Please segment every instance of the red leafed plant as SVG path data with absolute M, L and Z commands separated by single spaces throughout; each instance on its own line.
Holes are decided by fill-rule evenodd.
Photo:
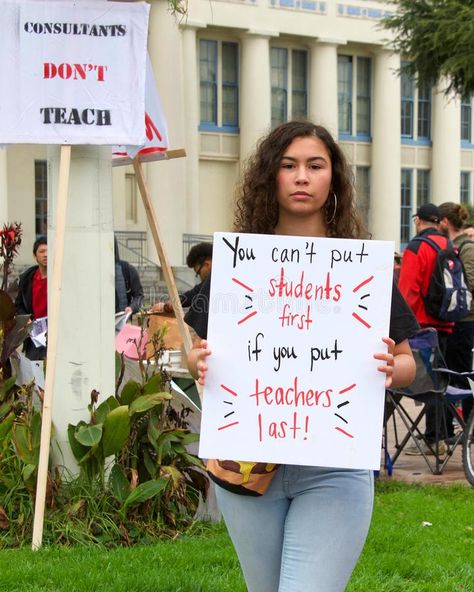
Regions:
M 11 372 L 9 361 L 9 357 L 16 348 L 23 342 L 29 331 L 29 329 L 24 322 L 19 322 L 16 316 L 15 305 L 7 291 L 8 285 L 8 279 L 13 261 L 18 252 L 21 241 L 22 229 L 20 223 L 4 224 L 0 231 L 0 268 L 2 277 L 2 281 L 0 287 L 0 405 L 7 393 L 4 382 L 10 376 Z
M 18 254 L 18 250 L 21 243 L 22 229 L 20 223 L 11 223 L 9 224 L 4 224 L 2 229 L 0 229 L 0 259 L 3 259 L 2 268 L 2 283 L 0 289 L 6 292 L 8 285 L 8 276 L 10 273 L 14 257 Z

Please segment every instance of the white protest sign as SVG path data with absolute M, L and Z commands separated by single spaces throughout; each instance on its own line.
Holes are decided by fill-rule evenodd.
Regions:
M 148 155 L 153 153 L 166 151 L 169 145 L 167 124 L 160 98 L 157 89 L 151 61 L 148 54 L 147 58 L 145 88 L 145 127 L 146 137 L 145 144 L 141 146 L 117 146 L 113 148 L 113 157 L 120 157 L 128 156 L 133 159 L 138 155 Z
M 214 240 L 208 339 L 211 354 L 204 392 L 200 447 L 200 457 L 260 462 L 379 469 L 384 398 L 385 373 L 378 372 L 373 353 L 387 351 L 381 337 L 388 336 L 392 285 L 394 243 L 386 241 L 349 240 L 224 233 L 216 233 Z
M 5 0 L 2 4 L 2 17 L 0 22 L 0 75 L 2 94 L 0 105 L 0 143 L 107 144 L 142 144 L 145 140 L 144 111 L 146 51 L 149 5 L 143 2 L 130 3 L 83 0 L 77 2 L 62 0 L 51 2 L 40 0 Z

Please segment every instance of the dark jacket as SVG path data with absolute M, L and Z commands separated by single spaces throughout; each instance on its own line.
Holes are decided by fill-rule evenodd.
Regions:
M 123 260 L 119 260 L 119 262 L 125 282 L 127 305 L 131 307 L 133 313 L 137 313 L 141 308 L 144 298 L 144 293 L 138 272 L 134 266 Z M 117 302 L 115 307 L 117 308 Z
M 38 264 L 29 268 L 24 272 L 21 275 L 19 279 L 18 293 L 15 301 L 16 313 L 18 315 L 32 315 L 33 313 L 32 299 L 33 277 L 38 268 Z
M 19 280 L 18 293 L 15 301 L 16 313 L 18 315 L 33 315 L 32 295 L 33 289 L 33 277 L 38 268 L 38 264 L 29 268 L 20 276 Z M 46 356 L 46 347 L 42 346 L 36 347 L 32 340 L 28 336 L 24 342 L 23 350 L 26 356 L 27 357 L 32 360 L 43 360 Z

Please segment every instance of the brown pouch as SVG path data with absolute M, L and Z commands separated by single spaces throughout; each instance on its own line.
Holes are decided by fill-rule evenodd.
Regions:
M 269 486 L 279 465 L 267 463 L 257 463 L 241 461 L 219 460 L 209 460 L 207 463 L 207 468 L 210 478 L 220 486 L 232 492 L 243 495 L 258 496 L 263 495 Z

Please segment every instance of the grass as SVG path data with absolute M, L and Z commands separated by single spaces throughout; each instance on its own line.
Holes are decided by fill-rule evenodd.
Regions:
M 152 542 L 148 545 L 107 550 L 98 546 L 45 547 L 34 553 L 28 548 L 0 551 L 0 592 L 8 592 L 140 592 L 245 592 L 245 587 L 234 551 L 223 526 L 197 524 L 186 535 L 176 540 Z M 376 502 L 372 525 L 364 552 L 346 592 L 474 592 L 474 491 L 464 486 L 417 486 L 381 481 L 377 486 Z

